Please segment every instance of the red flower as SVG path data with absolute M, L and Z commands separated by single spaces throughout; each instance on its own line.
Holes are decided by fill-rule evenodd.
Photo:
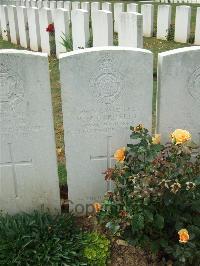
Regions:
M 49 24 L 47 28 L 46 27 L 46 31 L 51 33 L 55 31 L 54 24 Z

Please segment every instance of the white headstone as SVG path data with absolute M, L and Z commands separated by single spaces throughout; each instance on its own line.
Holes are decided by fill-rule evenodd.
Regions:
M 183 48 L 170 51 L 159 54 L 158 58 L 159 62 L 158 75 L 159 83 L 158 89 L 159 93 L 158 102 L 158 132 L 162 134 L 163 140 L 168 141 L 170 133 L 179 128 L 188 130 L 192 134 L 192 138 L 196 143 L 200 144 L 200 118 L 199 120 L 200 109 L 200 47 L 192 47 L 188 48 Z
M 176 42 L 187 43 L 188 40 L 190 35 L 190 31 L 191 13 L 191 7 L 189 6 L 177 6 L 176 9 L 175 26 L 175 37 L 174 39 Z
M 56 1 L 50 1 L 50 8 L 52 9 L 56 9 L 57 5 Z
M 81 9 L 88 11 L 90 14 L 90 2 L 81 2 Z
M 125 8 L 124 3 L 114 3 L 114 31 L 117 32 L 118 32 L 119 24 L 120 14 L 125 11 Z
M 50 2 L 48 0 L 44 0 L 43 3 L 43 7 L 48 8 L 50 7 Z
M 43 8 L 39 10 L 39 18 L 40 30 L 41 42 L 41 46 L 42 52 L 48 53 L 49 56 L 51 53 L 50 40 L 51 36 L 50 35 L 55 33 L 48 32 L 47 29 L 49 25 L 53 23 L 52 16 L 52 14 L 51 9 L 47 8 Z
M 64 1 L 64 9 L 68 9 L 66 10 L 71 11 L 72 7 L 71 2 L 69 1 Z
M 109 2 L 103 2 L 102 5 L 102 10 L 107 11 L 108 11 L 112 12 L 112 4 Z
M 37 7 L 37 1 L 36 0 L 32 0 L 31 3 L 31 7 Z
M 39 15 L 38 8 L 34 7 L 35 8 L 29 8 L 27 9 L 28 23 L 29 32 L 30 42 L 30 49 L 34 51 L 39 51 L 41 48 L 41 39 L 40 34 L 39 19 Z
M 197 10 L 196 18 L 196 22 L 195 37 L 195 43 L 196 45 L 200 45 L 200 7 L 198 7 Z
M 19 32 L 17 16 L 16 6 L 8 6 L 8 16 L 10 32 L 10 36 L 11 42 L 15 44 L 19 44 Z
M 154 19 L 154 5 L 150 4 L 143 4 L 145 5 L 141 5 L 141 13 L 143 16 L 143 36 L 146 37 L 152 37 L 153 35 Z
M 91 14 L 96 11 L 99 10 L 100 10 L 100 2 L 91 2 Z
M 80 9 L 81 7 L 80 2 L 76 1 L 75 1 L 73 2 L 72 3 L 72 10 Z
M 9 27 L 8 14 L 7 6 L 6 5 L 2 5 L 0 10 L 1 14 L 0 16 L 1 18 L 1 28 L 2 36 L 3 40 L 8 41 L 10 41 L 10 31 Z
M 1 184 L 0 193 L 0 209 L 7 213 L 12 214 L 19 212 L 31 212 L 35 210 L 49 210 L 54 213 L 60 211 L 60 204 L 55 145 L 53 120 L 52 113 L 51 92 L 49 80 L 49 72 L 47 56 L 39 53 L 35 53 L 27 51 L 7 50 L 0 50 L 0 119 L 1 123 L 0 134 L 0 180 Z
M 29 33 L 28 28 L 28 21 L 27 12 L 27 8 L 23 7 L 17 7 L 17 16 L 19 29 L 19 33 L 20 45 L 25 48 L 28 48 L 30 45 Z
M 21 0 L 16 0 L 15 2 L 14 0 L 14 3 L 11 3 L 16 6 L 20 6 L 21 4 Z
M 27 0 L 26 1 L 26 5 L 24 5 L 28 8 L 31 7 L 31 1 Z
M 128 48 L 112 47 L 93 48 L 82 51 L 68 53 L 60 56 L 60 67 L 65 136 L 65 146 L 67 158 L 68 185 L 70 208 L 78 214 L 83 214 L 87 212 L 88 206 L 95 202 L 101 202 L 106 191 L 107 185 L 102 174 L 108 168 L 112 167 L 114 163 L 113 156 L 114 152 L 120 147 L 126 146 L 130 139 L 130 126 L 142 123 L 148 128 L 151 128 L 152 98 L 152 83 L 153 57 L 151 52 L 145 50 Z
M 70 17 L 70 11 L 69 11 L 65 9 L 57 9 L 55 12 L 54 27 L 55 25 L 55 36 L 56 48 L 56 52 L 57 56 L 61 53 L 67 52 L 66 51 L 66 47 L 63 46 L 63 39 L 69 38 L 69 33 L 70 33 L 69 29 Z
M 21 6 L 26 6 L 26 0 L 21 0 Z
M 89 38 L 89 14 L 86 10 L 76 9 L 77 10 L 72 10 L 71 14 L 72 28 L 73 49 L 74 50 L 86 48 L 88 46 Z
M 169 5 L 160 5 L 158 6 L 157 21 L 157 37 L 158 39 L 167 40 L 168 34 L 170 28 L 171 22 L 171 17 L 172 7 Z
M 134 3 L 130 3 L 128 4 L 127 5 L 127 12 L 137 12 L 138 14 L 138 4 Z
M 50 1 L 50 7 L 52 14 L 52 18 L 54 22 L 54 18 L 55 10 L 57 6 L 57 2 L 55 1 Z
M 37 1 L 37 6 L 39 9 L 43 7 L 43 1 L 39 0 L 41 1 Z
M 93 41 L 93 47 L 106 46 L 112 46 L 113 44 L 113 19 L 112 12 L 108 11 L 101 10 L 94 12 L 93 13 L 92 17 L 92 21 Z
M 119 27 L 118 38 L 119 46 L 130 47 L 139 48 L 143 48 L 143 18 L 141 14 L 133 12 L 123 12 L 120 14 Z
M 63 8 L 64 6 L 64 1 L 57 1 L 57 8 Z

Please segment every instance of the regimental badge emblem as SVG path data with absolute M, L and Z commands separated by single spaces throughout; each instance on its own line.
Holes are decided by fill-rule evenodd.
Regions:
M 97 100 L 98 102 L 106 104 L 111 104 L 117 100 L 120 96 L 124 88 L 124 78 L 122 74 L 118 71 L 115 69 L 115 65 L 112 58 L 107 54 L 106 53 L 103 57 L 98 60 L 98 67 L 95 71 L 95 73 L 90 81 L 90 89 L 93 95 Z
M 16 106 L 22 102 L 24 98 L 24 88 L 22 80 L 20 76 L 15 72 L 8 68 L 4 65 L 0 63 L 0 112 L 10 111 L 14 111 Z

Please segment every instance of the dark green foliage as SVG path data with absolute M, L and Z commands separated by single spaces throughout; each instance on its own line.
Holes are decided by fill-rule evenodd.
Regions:
M 19 214 L 12 217 L 7 215 L 0 217 L 0 265 L 21 265 L 19 266 L 28 265 L 40 266 L 61 265 L 72 265 L 76 266 L 81 265 L 87 265 L 83 263 L 82 249 L 81 234 L 74 226 L 73 217 L 70 215 L 61 215 L 54 217 L 49 214 L 36 212 L 32 214 Z
M 136 127 L 131 127 L 132 132 L 131 136 L 132 142 L 126 149 L 124 162 L 117 163 L 113 169 L 109 169 L 106 173 L 106 180 L 111 179 L 114 183 L 115 187 L 114 192 L 110 192 L 106 194 L 101 210 L 98 216 L 99 220 L 114 234 L 118 234 L 128 239 L 132 244 L 137 245 L 163 255 L 167 259 L 174 260 L 175 265 L 200 265 L 200 154 L 192 155 L 193 148 L 197 147 L 192 142 L 186 141 L 181 144 L 173 142 L 162 145 L 149 135 L 148 130 L 140 126 Z M 178 231 L 181 229 L 188 229 L 190 240 L 186 243 L 179 243 L 179 238 Z
M 167 36 L 167 41 L 174 41 L 175 31 L 175 25 L 174 24 L 170 24 L 169 31 L 168 29 Z
M 66 49 L 67 53 L 68 52 L 73 50 L 73 43 L 71 30 L 69 34 L 70 35 L 65 36 L 64 33 L 62 38 L 61 36 L 62 40 L 62 44 Z
M 74 225 L 74 217 L 70 214 L 53 216 L 47 213 L 34 212 L 33 214 L 18 214 L 13 216 L 5 215 L 0 215 L 0 265 L 5 266 L 29 266 L 59 266 L 63 265 L 70 266 L 96 265 L 101 266 L 106 265 L 105 263 L 109 255 L 109 242 L 104 236 L 97 233 L 91 233 L 83 232 Z

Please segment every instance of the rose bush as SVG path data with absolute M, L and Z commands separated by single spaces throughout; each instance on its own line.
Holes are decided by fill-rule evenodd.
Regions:
M 114 156 L 117 162 L 114 168 L 106 169 L 105 178 L 108 182 L 113 182 L 114 186 L 114 191 L 110 191 L 106 193 L 105 198 L 101 206 L 98 206 L 98 219 L 112 233 L 126 239 L 133 244 L 149 249 L 153 252 L 157 253 L 164 260 L 173 260 L 176 265 L 200 265 L 200 156 L 196 148 L 197 148 L 191 141 L 191 136 L 188 131 L 179 129 L 172 132 L 170 142 L 164 145 L 160 143 L 162 137 L 158 134 L 152 137 L 146 129 L 141 125 L 135 127 L 131 127 L 131 137 L 132 143 L 127 145 L 126 149 L 122 148 L 117 151 Z M 196 152 L 193 154 L 194 147 Z

